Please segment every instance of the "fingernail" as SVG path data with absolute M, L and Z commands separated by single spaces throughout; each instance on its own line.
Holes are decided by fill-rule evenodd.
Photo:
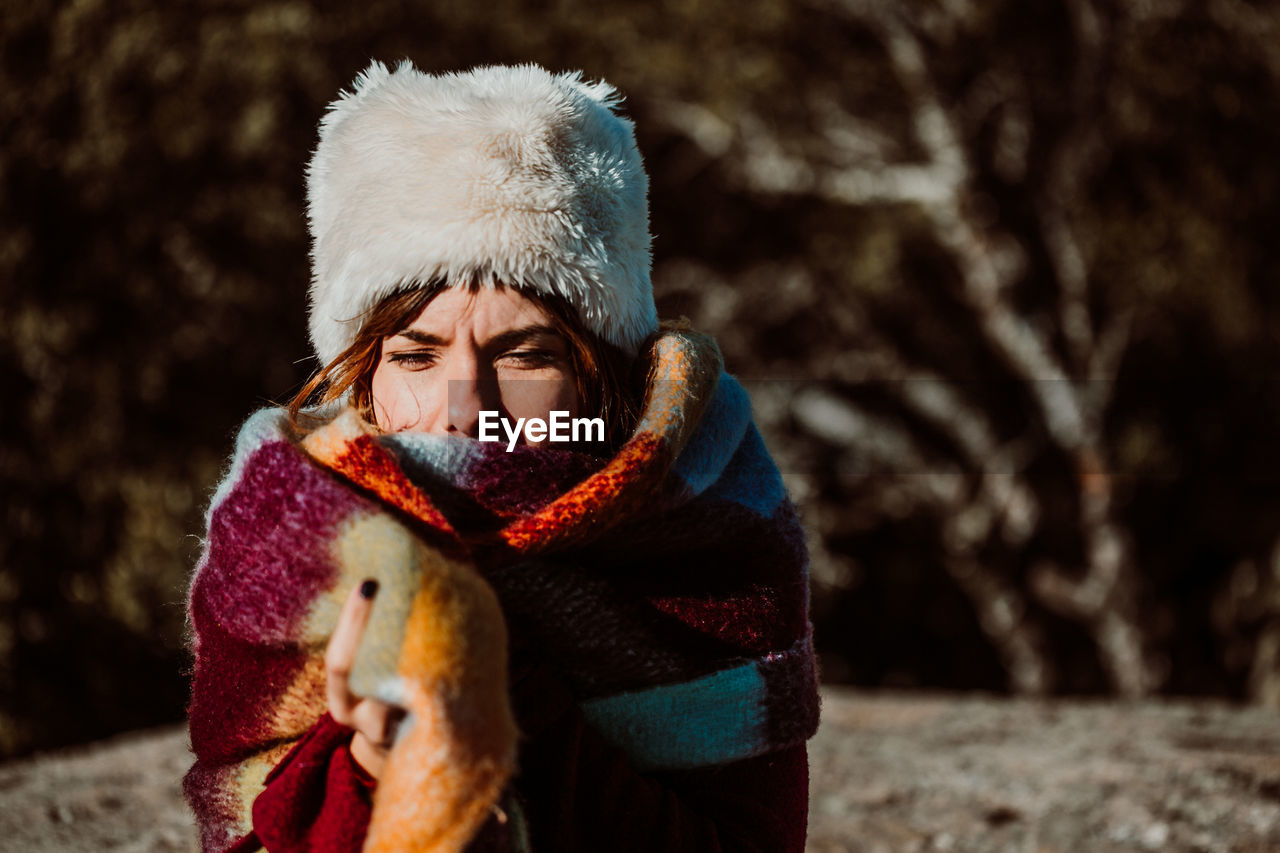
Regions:
M 375 597 L 379 587 L 379 583 L 375 580 L 370 579 L 365 581 L 361 584 L 360 591 L 363 598 L 371 600 Z

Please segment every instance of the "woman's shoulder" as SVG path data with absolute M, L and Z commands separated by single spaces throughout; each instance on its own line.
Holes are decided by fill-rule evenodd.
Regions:
M 237 469 L 249 460 L 263 447 L 275 444 L 287 444 L 297 447 L 302 446 L 308 436 L 332 427 L 340 417 L 349 413 L 348 407 L 330 405 L 304 409 L 295 415 L 290 409 L 280 406 L 269 406 L 254 411 L 238 428 L 231 456 L 225 470 L 225 479 L 234 479 Z
M 237 431 L 234 448 L 233 459 L 241 458 L 257 447 L 269 442 L 289 440 L 292 432 L 290 427 L 288 410 L 282 407 L 272 406 L 256 410 L 242 423 Z
M 288 412 L 282 407 L 265 407 L 254 412 L 239 426 L 231 454 L 210 502 L 209 512 L 213 511 L 226 497 L 243 476 L 245 470 L 260 449 L 273 443 L 291 441 Z
M 216 488 L 207 511 L 203 549 L 191 586 L 192 611 L 215 617 L 200 623 L 254 642 L 290 643 L 310 636 L 309 609 L 321 590 L 331 585 L 336 569 L 334 554 L 336 537 L 349 530 L 351 520 L 368 515 L 373 509 L 371 501 L 320 465 L 299 444 L 286 409 L 268 409 L 253 413 L 239 429 L 230 463 Z
M 286 407 L 270 406 L 254 411 L 238 428 L 233 447 L 207 508 L 206 522 L 238 487 L 250 480 L 259 486 L 271 481 L 281 479 L 295 480 L 305 471 L 314 469 L 303 446 L 307 437 L 329 427 L 342 411 L 338 408 L 304 410 L 297 418 Z

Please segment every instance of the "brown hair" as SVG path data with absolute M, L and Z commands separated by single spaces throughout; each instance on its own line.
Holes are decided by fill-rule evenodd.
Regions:
M 634 430 L 640 414 L 646 382 L 644 359 L 634 359 L 587 328 L 572 305 L 565 298 L 522 290 L 522 294 L 543 308 L 552 324 L 568 344 L 582 415 L 604 419 L 606 443 L 610 454 L 622 446 Z M 352 343 L 332 361 L 314 374 L 288 403 L 290 422 L 299 435 L 313 426 L 303 408 L 333 403 L 350 393 L 351 402 L 363 418 L 373 423 L 372 377 L 380 359 L 383 340 L 406 329 L 446 286 L 440 282 L 387 296 L 367 313 L 366 318 Z M 467 287 L 473 294 L 483 286 L 473 281 Z

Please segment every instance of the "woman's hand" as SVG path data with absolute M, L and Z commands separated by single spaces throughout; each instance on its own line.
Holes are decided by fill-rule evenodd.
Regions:
M 344 605 L 326 651 L 327 695 L 329 711 L 334 720 L 355 730 L 350 749 L 354 759 L 374 778 L 380 778 L 397 727 L 406 714 L 403 709 L 374 699 L 360 697 L 350 692 L 349 677 L 371 611 L 378 586 L 375 580 L 366 580 L 352 591 Z

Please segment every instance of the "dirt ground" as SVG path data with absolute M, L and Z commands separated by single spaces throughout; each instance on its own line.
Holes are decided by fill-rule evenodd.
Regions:
M 822 728 L 810 747 L 813 764 L 809 851 L 1008 851 L 1012 853 L 1109 853 L 1113 851 L 1202 851 L 1206 853 L 1280 852 L 1280 714 L 1258 709 L 1237 709 L 1218 703 L 1141 703 L 1007 700 L 947 696 L 869 695 L 829 688 L 824 695 Z
M 811 745 L 813 772 L 809 851 L 1007 851 L 1019 853 L 1061 853 L 1158 850 L 1251 853 L 1280 850 L 1280 713 L 1201 702 L 1121 704 L 1110 702 L 1004 700 L 969 696 L 866 693 L 828 687 L 824 692 L 823 726 Z M 131 735 L 78 749 L 0 766 L 0 850 L 45 853 L 56 851 L 109 851 L 149 853 L 195 851 L 195 834 L 176 782 L 190 762 L 183 728 L 175 727 Z

